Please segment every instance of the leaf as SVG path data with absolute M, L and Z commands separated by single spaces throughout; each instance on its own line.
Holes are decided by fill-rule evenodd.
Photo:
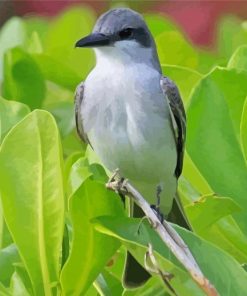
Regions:
M 1 29 L 0 36 L 0 45 L 1 43 L 0 52 L 0 81 L 4 80 L 3 79 L 3 64 L 2 62 L 4 54 L 8 49 L 23 45 L 25 43 L 27 34 L 26 33 L 26 28 L 24 23 L 22 19 L 20 18 L 15 16 L 15 17 L 10 18 L 4 25 Z
M 62 138 L 66 137 L 68 135 L 72 132 L 75 127 L 75 117 L 74 104 L 70 102 L 58 102 L 53 104 L 46 108 L 55 118 L 60 132 Z
M 188 154 L 186 150 L 184 154 L 183 174 L 183 175 L 189 183 L 193 184 L 193 187 L 199 192 L 204 195 L 205 195 L 209 194 L 214 192 L 213 191 L 205 179 L 202 174 L 195 165 Z M 187 185 L 182 183 L 184 183 L 184 179 L 180 177 L 178 181 L 179 188 L 180 186 L 181 188 L 184 184 L 185 186 Z M 189 194 L 187 199 L 191 200 L 191 196 Z
M 188 246 L 200 267 L 205 275 L 216 288 L 220 295 L 235 295 L 244 296 L 247 288 L 247 274 L 237 262 L 230 256 L 216 247 L 195 235 L 193 233 L 174 225 L 173 226 Z M 128 242 L 134 245 L 146 247 L 148 243 L 152 244 L 156 258 L 159 261 L 160 256 L 167 262 L 164 267 L 166 272 L 170 272 L 171 267 L 168 263 L 177 264 L 180 269 L 180 265 L 170 253 L 155 231 L 146 223 L 142 223 L 141 228 L 141 235 L 137 234 L 136 230 L 139 227 L 140 219 L 136 219 L 112 217 L 98 217 L 95 221 L 97 229 L 102 232 L 120 239 L 124 242 Z M 174 278 L 170 282 L 179 295 L 180 294 L 176 281 L 182 280 L 179 274 L 175 273 L 178 270 L 173 269 Z M 186 295 L 186 286 L 182 286 L 181 295 Z M 189 295 L 199 295 L 196 290 L 191 290 Z
M 244 72 L 238 73 L 234 70 L 216 69 L 204 78 L 196 88 L 192 95 L 190 104 L 187 113 L 187 150 L 192 160 L 213 191 L 219 195 L 231 197 L 238 204 L 244 209 L 246 206 L 246 201 L 247 185 L 246 181 L 247 175 L 247 169 L 240 145 L 239 140 L 239 133 L 240 118 L 247 91 L 246 76 Z M 234 215 L 242 228 L 247 234 L 247 226 L 246 222 L 247 214 L 246 210 Z
M 233 213 L 241 211 L 241 209 L 231 198 L 225 197 L 221 197 L 214 195 L 202 196 L 192 204 L 186 207 L 186 213 L 194 229 L 199 233 L 209 227 L 213 224 L 218 220 Z
M 54 59 L 70 67 L 83 79 L 84 79 L 91 68 L 94 62 L 94 58 L 92 50 L 88 49 L 84 50 L 74 48 L 75 43 L 84 36 L 88 35 L 90 33 L 95 22 L 95 17 L 92 11 L 88 8 L 83 8 L 75 7 L 67 10 L 50 23 L 49 28 L 45 42 L 45 53 L 52 57 Z
M 167 18 L 166 18 L 161 15 L 148 13 L 144 15 L 144 18 L 153 36 L 155 37 L 161 34 L 166 31 L 171 31 L 178 30 L 178 27 Z
M 169 291 L 166 292 L 167 289 L 159 276 L 153 276 L 141 287 L 137 289 L 125 290 L 125 293 L 124 291 L 123 296 L 154 296 L 152 295 L 159 296 L 167 296 L 171 295 L 167 292 Z
M 0 142 L 1 143 L 3 139 L 10 129 L 25 116 L 30 112 L 30 111 L 29 107 L 21 103 L 12 101 L 6 100 L 0 97 L 0 121 L 1 125 Z
M 161 64 L 169 64 L 181 66 L 196 69 L 198 65 L 198 55 L 196 51 L 185 39 L 182 34 L 177 31 L 170 31 L 168 32 L 164 32 L 158 36 L 157 35 L 156 39 L 157 48 Z
M 238 47 L 231 57 L 228 63 L 228 68 L 236 68 L 238 69 L 247 71 L 247 45 L 243 45 L 243 46 Z
M 182 201 L 186 200 L 185 207 L 185 211 L 188 216 L 193 227 L 193 230 L 203 238 L 213 243 L 230 254 L 241 263 L 245 262 L 247 259 L 247 238 L 240 229 L 238 225 L 232 217 L 233 216 L 223 216 L 230 212 L 229 210 L 239 209 L 231 199 L 230 205 L 228 198 L 226 204 L 222 198 L 210 201 L 207 205 L 207 208 L 199 202 L 202 195 L 182 176 L 179 183 L 179 195 L 182 199 Z M 212 199 L 212 194 L 205 197 Z M 196 213 L 197 215 L 196 220 L 192 215 Z M 216 206 L 222 204 L 222 208 Z M 193 205 L 190 204 L 192 200 Z M 196 207 L 192 206 L 196 204 Z M 195 213 L 192 213 L 194 209 Z
M 107 296 L 118 295 L 122 295 L 123 289 L 121 282 L 111 274 L 108 272 L 104 270 L 103 270 L 101 274 L 99 274 L 99 275 L 94 283 L 94 285 L 100 294 L 101 295 Z
M 9 286 L 11 277 L 15 270 L 14 264 L 18 262 L 20 262 L 20 260 L 17 248 L 16 247 L 14 244 L 12 244 L 7 247 L 3 249 L 0 250 L 0 281 L 5 287 Z
M 43 76 L 38 66 L 31 56 L 19 48 L 14 48 L 6 52 L 4 59 L 4 75 L 3 94 L 6 99 L 19 101 L 28 105 L 32 109 L 41 107 L 43 101 L 45 96 L 45 84 Z
M 231 216 L 223 218 L 219 220 L 208 229 L 200 233 L 200 236 L 216 245 L 220 248 L 226 251 L 237 260 L 241 263 L 247 262 L 247 239 L 235 221 Z
M 175 82 L 179 89 L 182 98 L 185 105 L 188 103 L 189 96 L 192 90 L 197 83 L 202 77 L 202 75 L 194 70 L 185 67 L 173 65 L 162 65 L 162 71 L 164 75 L 169 77 L 170 78 Z
M 24 284 L 19 276 L 17 272 L 15 272 L 12 277 L 11 280 L 10 290 L 12 294 L 13 295 L 24 296 L 28 296 L 30 295 L 28 291 L 26 289 Z
M 246 162 L 247 162 L 247 98 L 246 96 L 245 102 L 243 108 L 241 119 L 240 128 L 240 137 L 242 149 L 243 150 Z
M 108 237 L 95 231 L 91 223 L 91 219 L 99 215 L 123 216 L 124 214 L 123 208 L 120 199 L 112 192 L 107 191 L 104 185 L 88 178 L 83 183 L 70 199 L 69 206 L 69 211 L 71 216 L 73 227 L 73 236 L 71 252 L 69 258 L 62 271 L 61 278 L 61 282 L 63 294 L 68 295 L 83 295 L 85 292 L 96 278 L 103 268 L 114 254 L 120 245 L 116 239 Z
M 204 294 L 198 287 L 191 278 L 181 267 L 181 266 L 177 260 L 166 247 L 164 244 L 162 244 L 156 234 L 153 237 L 151 229 L 149 225 L 146 227 L 147 223 L 140 222 L 140 219 L 120 218 L 119 219 L 115 218 L 110 221 L 110 217 L 105 216 L 103 217 L 98 217 L 93 220 L 95 227 L 98 231 L 117 238 L 121 240 L 122 243 L 135 258 L 138 262 L 144 266 L 144 259 L 148 244 L 151 243 L 154 248 L 156 260 L 161 268 L 166 272 L 174 276 L 170 284 L 174 288 L 178 295 L 189 296 L 200 296 Z M 166 287 L 164 285 L 164 291 L 166 291 Z
M 241 20 L 234 16 L 227 16 L 221 20 L 218 27 L 218 46 L 221 56 L 229 58 L 237 47 L 241 46 L 239 45 L 247 44 L 247 33 L 241 25 Z
M 35 295 L 54 295 L 56 288 L 53 283 L 58 282 L 60 253 L 63 234 L 64 220 L 64 207 L 62 166 L 63 166 L 59 135 L 54 119 L 47 111 L 36 110 L 28 115 L 12 129 L 10 133 L 5 137 L 0 150 L 0 178 L 2 182 L 0 187 L 5 219 L 14 240 L 30 277 L 33 287 Z
M 4 287 L 0 282 L 0 295 L 3 296 L 13 296 L 9 288 Z
M 74 92 L 76 87 L 79 83 L 82 80 L 81 75 L 77 74 L 70 66 L 53 58 L 48 55 L 44 54 L 34 54 L 36 55 L 32 55 L 32 56 L 40 68 L 45 79 L 49 80 Z

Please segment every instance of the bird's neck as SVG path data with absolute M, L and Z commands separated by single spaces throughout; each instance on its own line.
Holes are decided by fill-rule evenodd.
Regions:
M 107 47 L 105 48 L 95 49 L 96 57 L 96 67 L 105 68 L 106 71 L 108 67 L 116 66 L 114 67 L 124 68 L 131 67 L 134 65 L 138 67 L 138 65 L 142 66 L 144 64 L 149 67 L 155 69 L 159 72 L 161 72 L 160 64 L 157 56 L 153 53 L 151 48 L 139 48 L 137 52 L 133 54 L 133 52 L 129 53 L 130 52 L 125 52 L 116 48 L 112 47 Z

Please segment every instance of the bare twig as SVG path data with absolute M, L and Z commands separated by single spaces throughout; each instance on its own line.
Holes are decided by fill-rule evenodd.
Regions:
M 113 176 L 106 185 L 107 188 L 114 191 L 119 192 L 132 198 L 144 212 L 150 222 L 154 227 L 154 229 L 158 234 L 163 241 L 171 251 L 187 270 L 190 274 L 194 280 L 204 291 L 208 296 L 217 296 L 219 295 L 215 288 L 203 274 L 190 251 L 188 247 L 183 240 L 175 230 L 172 226 L 165 221 L 162 224 L 151 208 L 149 204 L 135 188 L 126 180 L 123 181 L 117 170 Z

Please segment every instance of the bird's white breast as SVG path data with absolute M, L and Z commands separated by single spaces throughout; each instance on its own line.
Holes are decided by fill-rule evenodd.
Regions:
M 81 110 L 84 128 L 94 149 L 101 159 L 103 163 L 108 169 L 112 170 L 119 168 L 123 175 L 131 180 L 135 179 L 144 182 L 148 179 L 158 183 L 174 174 L 176 163 L 176 151 L 174 138 L 171 127 L 169 110 L 163 93 L 160 87 L 160 73 L 143 64 L 133 65 L 124 65 L 116 61 L 116 63 L 99 63 L 90 74 L 85 82 L 84 98 Z

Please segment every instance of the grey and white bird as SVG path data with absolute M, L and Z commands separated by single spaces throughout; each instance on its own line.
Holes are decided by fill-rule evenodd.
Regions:
M 118 8 L 109 11 L 99 17 L 91 35 L 83 38 L 76 43 L 76 47 L 92 47 L 96 55 L 96 64 L 85 80 L 77 87 L 75 100 L 76 122 L 78 133 L 83 140 L 90 144 L 106 168 L 112 171 L 118 168 L 122 176 L 128 179 L 145 198 L 151 204 L 155 204 L 158 195 L 160 210 L 167 218 L 176 223 L 188 228 L 189 226 L 177 194 L 177 181 L 182 171 L 186 128 L 186 117 L 182 101 L 177 87 L 169 78 L 162 75 L 161 68 L 154 40 L 142 16 L 133 10 L 125 8 Z M 131 257 L 128 269 L 136 274 Z M 128 283 L 128 273 L 126 279 Z

